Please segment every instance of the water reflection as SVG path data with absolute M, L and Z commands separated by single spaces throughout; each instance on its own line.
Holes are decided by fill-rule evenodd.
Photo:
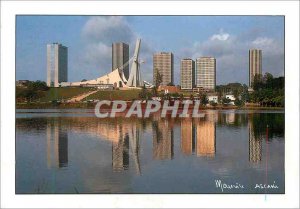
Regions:
M 214 122 L 208 121 L 199 121 L 197 124 L 197 156 L 203 156 L 210 157 L 214 157 L 216 152 L 216 126 Z
M 69 169 L 76 173 L 78 168 L 85 168 L 82 172 L 83 178 L 92 186 L 98 182 L 103 182 L 95 187 L 100 191 L 133 191 L 128 189 L 135 186 L 134 180 L 136 175 L 140 178 L 146 177 L 146 181 L 156 181 L 161 178 L 160 171 L 163 173 L 164 166 L 170 166 L 169 171 L 184 172 L 187 168 L 190 176 L 184 182 L 189 185 L 188 179 L 194 179 L 198 174 L 202 183 L 212 178 L 220 178 L 220 170 L 226 170 L 226 177 L 246 178 L 247 174 L 256 175 L 259 179 L 260 173 L 265 167 L 263 163 L 265 158 L 263 150 L 266 137 L 266 127 L 269 126 L 268 135 L 270 144 L 273 140 L 284 141 L 284 114 L 266 114 L 229 111 L 227 112 L 207 111 L 205 118 L 197 119 L 187 118 L 177 119 L 155 117 L 146 119 L 129 118 L 105 119 L 100 119 L 93 117 L 65 117 L 43 118 L 29 118 L 17 119 L 16 126 L 17 132 L 22 134 L 16 138 L 17 143 L 25 136 L 42 136 L 41 141 L 35 141 L 31 144 L 46 142 L 33 149 L 41 149 L 39 157 L 46 159 L 44 163 L 48 170 L 65 171 Z M 283 168 L 284 155 L 278 156 L 274 154 L 274 161 L 269 157 L 271 169 Z M 27 156 L 26 152 L 21 152 L 23 147 L 17 147 L 17 152 L 21 154 L 17 158 L 18 176 L 23 175 L 22 168 L 19 162 Z M 196 192 L 206 192 L 202 186 L 194 188 Z M 281 179 L 284 170 L 272 175 Z M 275 148 L 281 150 L 282 144 L 274 144 Z M 162 184 L 158 188 L 167 189 Z M 235 171 L 243 173 L 240 177 Z M 269 152 L 272 153 L 272 146 Z M 94 150 L 90 150 L 93 145 Z M 31 150 L 26 147 L 26 151 Z M 85 187 L 81 186 L 83 191 Z
M 51 121 L 47 121 L 47 126 L 46 130 L 47 134 L 47 164 L 48 168 L 56 168 L 67 167 L 68 163 L 68 135 L 67 130 L 63 128 L 60 124 L 58 120 L 52 120 L 54 121 L 49 120 Z
M 162 120 L 158 121 L 154 121 L 152 122 L 153 132 L 153 158 L 159 160 L 163 160 L 172 159 L 174 155 L 174 136 L 173 129 L 169 120 Z
M 120 171 L 124 169 L 128 169 L 129 163 L 129 137 L 127 133 L 124 137 L 125 138 L 120 138 L 118 142 L 117 143 L 115 142 L 112 143 L 112 167 L 114 171 Z
M 129 168 L 130 156 L 132 156 L 137 173 L 141 174 L 139 157 L 140 149 L 140 141 L 141 133 L 145 131 L 152 131 L 152 155 L 154 160 L 170 160 L 174 158 L 174 127 L 179 124 L 180 128 L 180 150 L 183 155 L 190 155 L 194 154 L 199 157 L 214 157 L 216 154 L 216 126 L 221 124 L 236 125 L 240 127 L 247 124 L 248 128 L 249 150 L 249 161 L 253 163 L 262 161 L 262 139 L 266 131 L 261 129 L 262 125 L 259 122 L 257 114 L 238 114 L 231 112 L 224 114 L 217 112 L 208 112 L 204 119 L 194 119 L 190 118 L 176 119 L 162 119 L 158 118 L 144 119 L 120 119 L 116 120 L 112 119 L 83 118 L 66 118 L 62 119 L 52 118 L 48 118 L 46 123 L 47 143 L 47 164 L 48 168 L 55 167 L 59 168 L 68 166 L 68 131 L 71 130 L 79 133 L 83 132 L 100 138 L 98 139 L 111 141 L 112 147 L 111 151 L 112 161 L 112 170 L 115 172 L 120 172 Z M 280 130 L 277 125 L 275 132 L 280 135 Z M 271 127 L 270 137 L 274 136 Z
M 254 163 L 259 162 L 262 160 L 262 139 L 260 135 L 254 133 L 253 124 L 251 120 L 250 119 L 248 123 L 249 131 L 249 161 Z
M 186 155 L 190 155 L 193 153 L 195 153 L 196 141 L 196 129 L 194 121 L 190 119 L 183 119 L 181 122 L 181 149 L 182 153 Z

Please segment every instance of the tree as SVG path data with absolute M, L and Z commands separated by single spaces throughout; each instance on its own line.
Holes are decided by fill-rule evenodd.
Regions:
M 249 101 L 250 98 L 248 90 L 248 86 L 245 84 L 243 84 L 243 90 L 241 94 L 241 99 L 244 103 Z
M 37 91 L 41 90 L 39 91 L 45 91 L 49 89 L 49 88 L 45 82 L 44 81 L 36 80 L 38 81 L 33 81 L 28 83 L 27 88 L 30 90 Z
M 264 83 L 266 88 L 272 88 L 273 86 L 273 75 L 272 74 L 267 72 L 263 77 L 263 83 Z
M 153 96 L 157 96 L 158 95 L 157 88 L 154 86 L 152 89 L 152 94 Z
M 217 106 L 217 103 L 213 101 L 210 101 L 209 104 L 214 107 Z
M 201 104 L 205 105 L 208 104 L 208 99 L 206 94 L 202 94 L 200 98 Z
M 163 80 L 163 75 L 159 73 L 157 67 L 155 70 L 155 86 L 158 87 L 160 86 Z
M 82 79 L 81 82 L 83 82 L 87 81 L 87 79 Z
M 16 98 L 23 100 L 31 101 L 40 97 L 42 97 L 49 88 L 44 81 L 36 80 L 38 81 L 31 81 L 27 83 L 26 88 L 19 89 L 21 88 L 16 88 Z
M 234 103 L 235 103 L 236 106 L 240 107 L 244 105 L 244 102 L 242 100 L 236 99 Z
M 194 99 L 194 95 L 192 94 L 190 94 L 190 100 L 193 101 Z
M 184 98 L 184 95 L 182 94 L 180 94 L 179 97 L 182 102 Z
M 145 100 L 147 99 L 147 91 L 144 85 L 143 87 L 140 93 L 139 92 L 139 97 L 140 99 Z
M 261 80 L 260 78 L 262 77 L 256 77 L 254 81 L 254 92 L 248 96 L 250 101 L 260 103 L 260 105 L 265 106 L 279 106 L 283 107 L 284 105 L 284 77 L 282 77 L 274 78 L 273 75 L 269 73 L 265 73 Z
M 224 104 L 228 104 L 232 101 L 228 98 L 224 97 L 223 99 L 222 97 L 222 103 Z
M 253 83 L 252 85 L 254 90 L 258 90 L 262 88 L 263 88 L 264 84 L 263 83 L 262 76 L 261 74 L 257 74 L 254 76 Z

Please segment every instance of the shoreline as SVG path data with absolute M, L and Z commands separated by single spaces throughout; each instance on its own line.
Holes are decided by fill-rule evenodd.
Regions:
M 21 109 L 94 109 L 96 104 L 97 103 L 64 103 L 60 104 L 44 103 L 25 103 L 19 104 L 21 103 L 16 103 L 15 108 L 16 110 Z M 241 106 L 243 107 L 234 106 L 230 105 L 230 106 L 219 105 L 215 107 L 209 106 L 201 106 L 200 105 L 199 110 L 285 110 L 285 108 L 283 107 L 272 107 L 252 106 Z M 142 103 L 142 109 L 145 109 L 144 104 L 146 103 Z M 193 105 L 192 107 L 189 107 L 189 109 L 193 109 Z M 181 105 L 178 109 L 182 109 Z M 126 102 L 130 104 L 132 102 Z

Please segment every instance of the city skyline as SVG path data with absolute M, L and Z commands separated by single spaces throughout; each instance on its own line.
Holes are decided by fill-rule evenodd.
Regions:
M 16 80 L 46 80 L 45 61 L 45 50 L 41 43 L 49 43 L 57 41 L 69 47 L 69 81 L 76 81 L 84 79 L 92 79 L 111 71 L 111 43 L 116 42 L 124 42 L 133 45 L 136 37 L 141 37 L 143 41 L 141 48 L 141 57 L 146 63 L 141 65 L 142 79 L 152 82 L 152 55 L 158 51 L 169 51 L 174 53 L 174 84 L 180 84 L 180 60 L 186 57 L 194 59 L 203 56 L 214 56 L 218 61 L 216 85 L 237 82 L 248 84 L 248 50 L 252 48 L 258 48 L 264 51 L 264 60 L 262 68 L 263 73 L 269 72 L 276 76 L 282 76 L 284 72 L 284 35 L 284 18 L 280 16 L 17 16 L 16 74 Z M 174 34 L 174 28 L 170 28 L 170 23 L 175 23 L 183 28 L 180 32 Z M 50 31 L 55 27 L 61 28 L 68 23 L 68 27 L 63 28 L 63 32 L 59 28 L 55 33 Z M 191 34 L 185 29 L 192 25 L 195 31 Z M 155 24 L 159 30 L 155 31 L 151 30 L 151 25 Z M 33 35 L 37 30 L 41 30 L 38 36 L 33 39 Z M 129 58 L 134 53 L 131 47 Z M 121 29 L 124 33 L 114 34 Z M 41 29 L 41 25 L 47 26 Z M 204 26 L 208 28 L 203 30 Z M 207 23 L 211 23 L 208 27 Z

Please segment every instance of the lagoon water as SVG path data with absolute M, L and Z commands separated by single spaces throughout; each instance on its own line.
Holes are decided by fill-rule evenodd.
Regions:
M 284 111 L 250 111 L 243 110 L 205 111 L 205 118 L 198 119 L 186 118 L 169 118 L 163 119 L 157 116 L 146 119 L 120 117 L 111 119 L 102 119 L 96 118 L 91 110 L 17 110 L 16 117 L 16 194 L 37 193 L 59 194 L 70 193 L 198 193 L 284 193 L 285 189 L 284 143 Z M 229 185 L 243 185 L 243 188 L 222 189 L 216 186 L 216 181 Z M 268 185 L 275 184 L 277 188 L 264 189 L 256 185 Z

